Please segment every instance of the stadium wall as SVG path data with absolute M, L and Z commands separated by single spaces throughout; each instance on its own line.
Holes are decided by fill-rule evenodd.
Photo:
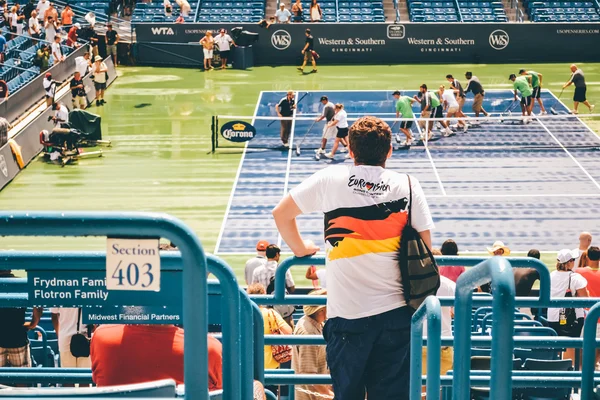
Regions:
M 143 64 L 193 65 L 198 67 L 202 62 L 202 52 L 198 42 L 207 30 L 228 29 L 239 26 L 249 31 L 260 34 L 258 41 L 254 46 L 255 65 L 296 65 L 301 62 L 301 50 L 304 44 L 305 28 L 310 28 L 315 39 L 315 49 L 321 56 L 318 64 L 392 64 L 415 63 L 484 63 L 553 62 L 600 62 L 600 24 L 522 23 L 442 23 L 370 24 L 365 23 L 285 24 L 272 25 L 269 29 L 264 29 L 255 24 L 210 23 L 206 24 L 176 24 L 142 23 L 135 26 L 137 42 L 136 57 L 137 62 Z
M 26 166 L 42 151 L 42 146 L 39 141 L 39 134 L 43 129 L 52 130 L 54 123 L 48 120 L 48 117 L 54 114 L 51 108 L 48 108 L 38 116 L 38 117 L 12 138 L 21 148 L 21 153 Z M 10 183 L 18 174 L 21 171 L 13 156 L 13 155 L 8 143 L 0 148 L 0 190 Z M 95 99 L 95 94 L 93 82 L 90 75 L 84 78 L 84 83 L 88 100 L 90 102 Z M 109 70 L 109 79 L 107 82 L 110 86 L 117 76 L 112 60 L 109 57 L 105 62 Z M 71 94 L 69 90 L 68 92 L 57 100 L 64 103 L 67 107 L 71 108 Z M 93 109 L 89 111 L 93 112 Z

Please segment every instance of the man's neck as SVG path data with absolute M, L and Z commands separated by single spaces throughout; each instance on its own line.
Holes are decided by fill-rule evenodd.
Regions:
M 590 269 L 598 270 L 600 267 L 600 262 L 598 261 L 590 261 L 588 267 L 592 268 Z

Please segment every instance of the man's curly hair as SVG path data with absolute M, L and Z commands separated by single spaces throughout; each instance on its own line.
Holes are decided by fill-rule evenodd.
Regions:
M 354 159 L 357 164 L 380 166 L 384 165 L 391 147 L 391 130 L 388 124 L 381 119 L 371 116 L 367 116 L 359 119 L 350 127 L 349 134 L 349 145 L 350 149 L 354 155 Z

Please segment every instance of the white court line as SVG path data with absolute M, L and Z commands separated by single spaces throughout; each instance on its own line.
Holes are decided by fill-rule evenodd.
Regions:
M 585 174 L 595 185 L 598 189 L 600 189 L 600 185 L 579 162 L 565 147 L 555 136 L 540 120 L 538 117 L 535 118 L 546 131 L 555 141 L 566 153 Z
M 573 198 L 577 197 L 594 198 L 600 198 L 600 194 L 574 194 L 552 193 L 546 194 L 461 194 L 437 195 L 427 195 L 426 193 L 426 198 L 456 198 L 460 199 L 477 198 L 488 198 L 492 199 L 497 198 L 566 198 Z
M 565 114 L 565 117 L 574 117 L 591 133 L 592 133 L 596 140 L 600 141 L 600 136 L 599 136 L 588 126 L 589 125 L 582 120 L 581 119 L 580 114 Z M 570 110 L 570 108 L 559 98 L 552 92 L 550 90 L 550 92 L 554 98 L 568 110 Z
M 426 152 L 429 158 L 434 173 L 438 181 L 443 197 L 447 195 L 444 187 L 436 167 L 428 147 L 429 146 L 425 145 Z M 423 137 L 422 132 L 418 122 L 415 115 L 413 113 L 413 117 L 416 124 L 417 129 L 422 139 Z M 426 128 L 427 130 L 429 121 L 426 121 Z M 427 141 L 427 139 L 425 136 L 425 141 Z
M 224 232 L 226 224 L 232 203 L 237 185 L 245 158 L 246 151 L 248 147 L 249 142 L 248 140 L 245 144 L 243 151 L 242 156 L 240 160 L 233 185 L 228 202 L 220 230 L 215 247 L 214 254 L 218 254 L 220 245 Z M 261 100 L 264 92 L 261 91 L 257 100 L 254 112 L 254 116 L 256 116 L 261 103 Z M 254 118 L 252 121 L 252 126 L 255 123 Z
M 335 93 L 340 92 L 340 93 L 349 92 L 376 92 L 378 93 L 383 92 L 392 93 L 396 90 L 400 89 L 342 89 L 336 90 L 332 89 L 316 90 L 302 90 L 303 92 L 314 93 L 327 93 L 331 92 Z M 510 89 L 494 88 L 492 89 L 486 89 L 485 92 L 503 92 Z M 402 90 L 400 91 L 419 92 L 418 88 L 416 89 L 410 89 Z M 267 93 L 282 93 L 282 91 L 264 91 Z
M 288 152 L 288 157 L 285 176 L 283 194 L 282 198 L 286 196 L 288 191 L 290 170 L 293 151 L 293 142 L 295 134 L 295 126 L 298 103 L 298 90 L 295 95 L 296 99 L 295 101 L 296 107 L 293 111 L 291 126 L 290 136 L 288 142 L 289 147 Z M 282 238 L 278 230 L 277 246 L 281 249 Z

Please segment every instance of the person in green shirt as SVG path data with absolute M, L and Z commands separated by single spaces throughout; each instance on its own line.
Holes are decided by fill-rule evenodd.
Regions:
M 416 101 L 408 96 L 402 96 L 400 91 L 396 90 L 393 94 L 393 97 L 397 100 L 396 105 L 396 118 L 399 118 L 401 114 L 403 118 L 415 118 L 412 110 L 412 104 Z M 413 137 L 412 135 L 411 128 L 413 124 L 413 120 L 406 120 L 400 122 L 400 129 L 402 133 L 406 136 L 406 141 L 401 142 L 398 135 L 396 135 L 396 141 L 404 146 L 408 146 L 412 144 Z
M 540 107 L 542 116 L 547 114 L 547 113 L 542 101 L 541 94 L 542 83 L 543 75 L 532 70 L 521 69 L 519 72 L 520 75 L 525 77 L 529 76 L 531 77 L 532 95 L 532 110 L 536 99 Z
M 511 74 L 508 79 L 513 82 L 514 94 L 514 98 L 515 102 L 518 98 L 517 96 L 520 91 L 521 97 L 521 101 L 520 101 L 522 113 L 523 117 L 527 116 L 531 117 L 532 94 L 531 81 L 532 81 L 531 77 L 527 76 L 521 76 L 517 78 L 515 74 Z M 531 118 L 524 118 L 523 121 L 525 124 L 531 122 Z
M 439 119 L 437 120 L 442 126 L 442 133 L 445 135 L 449 135 L 453 133 L 449 127 L 448 123 L 444 120 L 443 109 L 442 105 L 435 92 L 429 92 L 425 83 L 420 86 L 420 91 L 424 97 L 425 105 L 422 112 L 422 116 L 429 116 L 434 119 Z M 434 123 L 434 121 L 429 121 L 428 125 L 427 138 L 428 140 L 431 139 Z

